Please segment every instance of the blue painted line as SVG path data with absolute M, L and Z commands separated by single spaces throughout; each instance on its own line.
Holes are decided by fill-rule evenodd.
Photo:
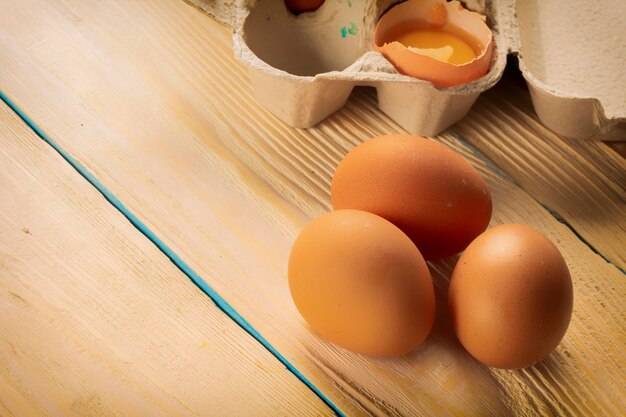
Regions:
M 170 248 L 131 212 L 124 204 L 77 161 L 67 153 L 55 142 L 49 137 L 14 103 L 0 90 L 0 99 L 5 103 L 43 140 L 48 144 L 82 176 L 101 193 L 106 200 L 110 203 L 125 217 L 145 236 L 153 243 L 199 288 L 214 302 L 217 307 L 227 315 L 278 359 L 283 365 L 312 391 L 338 416 L 345 417 L 344 413 L 336 406 L 313 384 L 283 356 L 244 318 L 224 299 L 214 290 Z
M 583 237 L 571 224 L 562 217 L 554 210 L 544 204 L 539 202 L 543 208 L 547 211 L 559 222 L 564 225 L 584 244 L 593 252 L 597 255 L 601 257 L 604 261 L 613 266 L 624 275 L 626 276 L 626 271 L 598 250 Z

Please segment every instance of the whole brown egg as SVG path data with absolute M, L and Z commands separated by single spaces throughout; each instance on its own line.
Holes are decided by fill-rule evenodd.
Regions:
M 490 366 L 510 369 L 527 367 L 547 357 L 561 341 L 569 325 L 573 306 L 573 289 L 568 267 L 556 246 L 544 235 L 528 226 L 508 224 L 495 227 L 483 233 L 470 244 L 460 258 L 453 272 L 449 287 L 448 304 L 453 327 L 460 342 L 473 357 Z
M 285 4 L 288 9 L 292 12 L 296 14 L 313 11 L 317 9 L 322 6 L 325 0 L 285 0 Z
M 433 324 L 435 312 L 434 290 L 429 270 L 419 251 L 407 236 L 389 221 L 370 213 L 357 210 L 339 210 L 322 215 L 307 225 L 295 241 L 290 254 L 288 270 L 289 286 L 295 305 L 303 317 L 316 332 L 329 341 L 355 352 L 375 356 L 384 356 L 404 354 L 416 348 L 428 335 Z
M 426 260 L 438 259 L 455 254 L 462 250 L 477 236 L 486 229 L 491 217 L 492 209 L 491 195 L 484 181 L 471 164 L 460 155 L 444 145 L 418 136 L 406 135 L 386 135 L 367 140 L 350 151 L 338 166 L 332 180 L 331 198 L 334 209 L 356 209 L 368 211 L 389 220 L 407 234 L 414 242 Z

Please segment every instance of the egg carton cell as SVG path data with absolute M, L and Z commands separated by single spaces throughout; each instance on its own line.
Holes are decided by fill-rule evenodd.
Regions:
M 619 0 L 601 0 L 591 3 L 584 0 L 571 0 L 565 7 L 561 1 L 474 0 L 463 2 L 467 8 L 484 14 L 493 33 L 493 51 L 487 74 L 472 82 L 452 87 L 437 87 L 430 82 L 400 74 L 393 65 L 374 48 L 374 29 L 380 17 L 399 2 L 392 0 L 327 0 L 315 11 L 295 14 L 288 10 L 283 0 L 186 0 L 196 5 L 233 30 L 235 55 L 247 66 L 257 101 L 285 122 L 300 129 L 312 127 L 342 107 L 355 86 L 376 87 L 379 108 L 410 133 L 426 136 L 437 134 L 465 116 L 479 95 L 497 83 L 504 71 L 509 53 L 517 55 L 537 113 L 545 125 L 561 135 L 578 139 L 625 140 L 626 133 L 626 38 L 621 35 L 626 22 L 626 3 Z M 411 0 L 431 4 L 444 0 Z

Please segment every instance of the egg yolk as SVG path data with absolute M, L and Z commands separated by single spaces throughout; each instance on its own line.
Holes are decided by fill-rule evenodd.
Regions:
M 414 48 L 421 54 L 430 56 L 441 61 L 448 62 L 455 65 L 460 65 L 468 63 L 476 58 L 477 54 L 467 41 L 455 34 L 439 30 L 415 30 L 405 32 L 399 35 L 395 40 L 410 48 Z

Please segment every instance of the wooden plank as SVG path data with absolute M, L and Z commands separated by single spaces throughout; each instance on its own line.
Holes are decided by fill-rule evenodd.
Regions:
M 570 224 L 584 239 L 592 247 L 624 270 L 626 269 L 626 180 L 626 160 L 604 143 L 569 140 L 559 137 L 541 124 L 533 110 L 528 94 L 515 84 L 505 81 L 502 86 L 483 94 L 467 117 L 452 129 L 458 133 L 481 153 L 491 160 L 532 196 Z
M 357 356 L 321 341 L 304 327 L 290 300 L 285 275 L 287 256 L 292 240 L 306 221 L 329 208 L 328 190 L 332 171 L 346 151 L 368 136 L 402 131 L 375 108 L 371 93 L 359 91 L 344 109 L 313 130 L 295 130 L 282 123 L 255 104 L 243 67 L 233 59 L 229 33 L 182 2 L 85 2 L 77 1 L 38 2 L 29 0 L 5 6 L 12 12 L 0 17 L 4 31 L 0 41 L 0 85 L 38 124 L 93 173 L 199 273 L 348 415 L 623 415 L 625 394 L 620 382 L 624 379 L 623 274 L 598 256 L 517 185 L 449 133 L 436 138 L 466 155 L 483 172 L 496 200 L 493 223 L 524 222 L 543 230 L 562 250 L 570 266 L 576 286 L 575 314 L 568 334 L 556 353 L 543 363 L 523 371 L 495 371 L 479 365 L 467 356 L 451 334 L 444 306 L 448 276 L 454 259 L 431 264 L 438 291 L 438 318 L 432 335 L 422 348 L 405 357 L 382 360 Z M 31 22 L 28 30 L 19 21 Z
M 0 103 L 0 222 L 0 368 L 0 415 L 5 416 L 117 416 L 266 415 L 333 415 L 323 402 L 263 347 L 220 310 L 202 293 L 146 238 L 137 230 L 49 146 L 36 136 L 4 103 Z

